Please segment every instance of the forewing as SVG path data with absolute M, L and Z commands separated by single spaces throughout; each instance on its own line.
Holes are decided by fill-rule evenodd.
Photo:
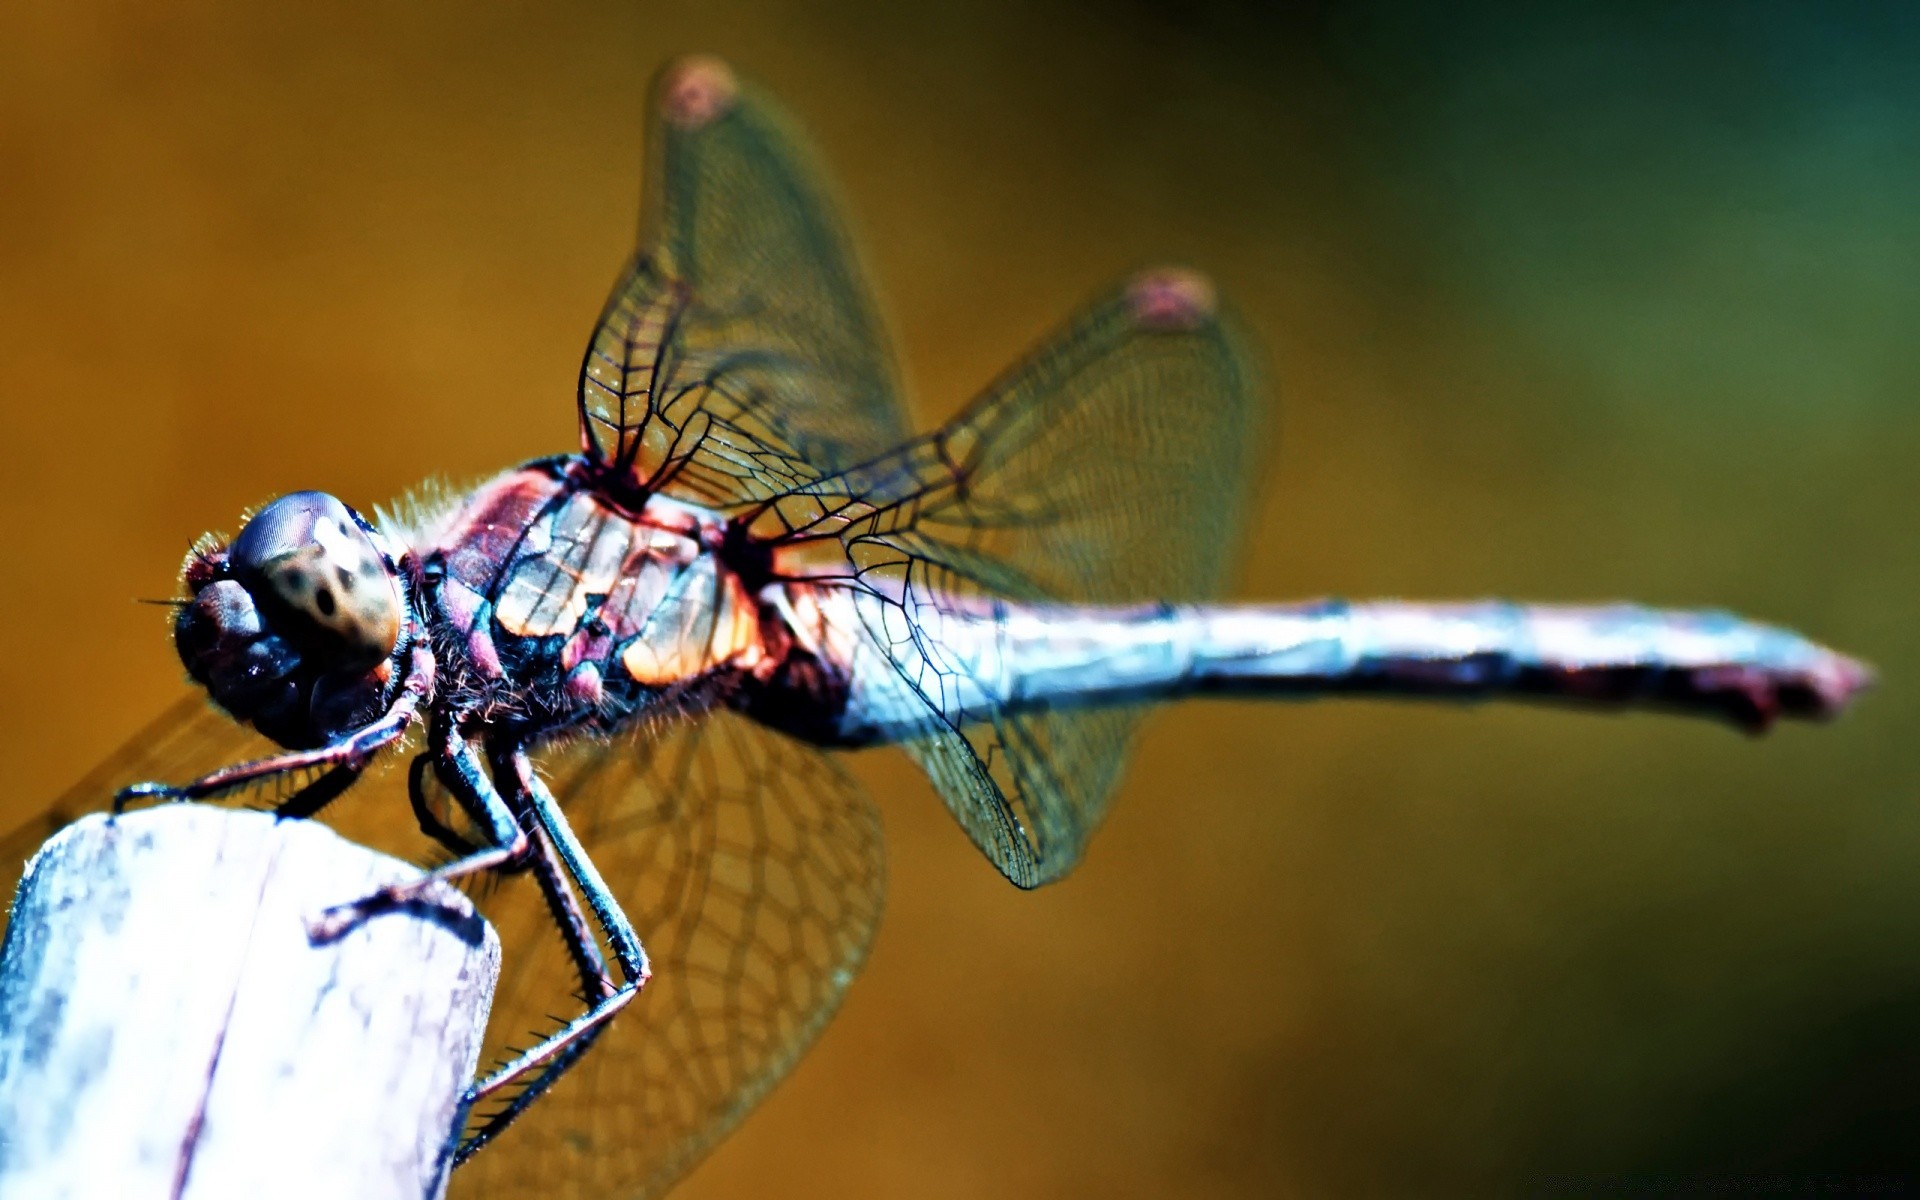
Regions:
M 0 895 L 11 896 L 26 863 L 48 837 L 81 816 L 108 808 L 116 791 L 129 784 L 148 781 L 183 782 L 218 767 L 267 752 L 271 743 L 214 707 L 197 689 L 174 703 L 53 801 L 0 840 Z
M 554 793 L 639 933 L 651 959 L 653 978 L 570 1073 L 491 1146 L 454 1174 L 452 1196 L 634 1197 L 659 1195 L 687 1171 L 783 1077 L 826 1024 L 866 955 L 880 912 L 884 872 L 877 816 L 863 790 L 822 754 L 725 712 L 675 727 L 656 742 L 582 743 L 553 755 L 547 764 Z M 508 879 L 481 902 L 503 937 L 505 963 L 490 1025 L 488 1053 L 497 1059 L 579 1009 L 573 973 L 532 880 Z
M 942 624 L 960 609 L 977 620 L 988 597 L 1100 603 L 1201 600 L 1221 587 L 1259 445 L 1263 405 L 1260 373 L 1205 281 L 1184 271 L 1146 273 L 1097 303 L 948 426 L 889 459 L 828 480 L 769 506 L 760 521 L 799 538 L 837 531 L 854 568 L 851 584 L 884 603 L 861 605 L 870 647 L 896 670 L 890 686 L 919 698 L 923 732 L 907 744 L 968 834 L 1011 880 L 1028 888 L 1056 879 L 1076 863 L 1114 788 L 1139 710 L 1120 708 L 1012 714 L 965 699 L 978 690 L 952 686 L 962 665 L 943 651 Z
M 639 484 L 719 508 L 760 500 L 892 449 L 907 438 L 891 352 L 836 205 L 803 140 L 771 101 L 714 60 L 696 57 L 669 68 L 655 90 L 642 246 L 608 301 L 584 359 L 580 382 L 582 434 L 589 455 L 634 475 Z

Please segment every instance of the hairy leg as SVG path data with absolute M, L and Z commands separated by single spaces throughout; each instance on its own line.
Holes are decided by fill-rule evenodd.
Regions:
M 484 871 L 516 868 L 525 864 L 533 847 L 528 835 L 495 786 L 471 743 L 456 733 L 446 732 L 437 721 L 434 736 L 441 744 L 434 753 L 435 768 L 467 811 L 486 829 L 492 843 L 409 882 L 388 886 L 361 898 L 327 909 L 309 925 L 309 935 L 316 941 L 332 940 L 368 916 L 413 902 L 434 885 Z
M 329 773 L 342 766 L 357 772 L 365 767 L 378 751 L 400 740 L 432 693 L 435 660 L 423 641 L 415 646 L 401 694 L 381 717 L 326 746 L 283 754 L 222 768 L 181 786 L 147 781 L 124 788 L 114 797 L 112 812 L 117 814 L 137 800 L 197 800 L 213 797 L 269 779 L 311 769 Z M 286 804 L 295 805 L 302 796 L 298 792 Z M 312 786 L 325 782 L 326 774 Z
M 519 799 L 525 803 L 533 822 L 548 839 L 555 854 L 585 899 L 607 939 L 621 973 L 621 981 L 589 1004 L 587 1011 L 474 1085 L 467 1095 L 467 1107 L 501 1093 L 507 1087 L 518 1084 L 520 1089 L 455 1150 L 455 1163 L 465 1160 L 506 1128 L 573 1065 L 604 1030 L 613 1016 L 636 996 L 649 977 L 650 968 L 640 939 L 599 873 L 578 842 L 552 794 L 534 772 L 523 748 L 513 747 L 498 760 L 512 773 Z M 586 961 L 576 953 L 576 964 Z M 586 931 L 581 927 L 570 938 Z

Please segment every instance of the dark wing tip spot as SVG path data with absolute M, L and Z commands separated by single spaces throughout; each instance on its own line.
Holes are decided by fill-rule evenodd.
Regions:
M 335 613 L 336 607 L 335 598 L 331 590 L 325 587 L 320 587 L 315 594 L 315 603 L 321 614 L 330 617 Z

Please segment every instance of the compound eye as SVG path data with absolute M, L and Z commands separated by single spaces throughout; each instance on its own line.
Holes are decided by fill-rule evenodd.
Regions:
M 311 642 L 344 665 L 374 664 L 388 656 L 397 644 L 402 622 L 402 603 L 398 583 L 374 543 L 343 503 L 323 492 L 299 492 L 276 499 L 250 521 L 230 547 L 229 562 L 234 577 L 271 613 L 293 616 L 296 625 L 305 626 Z

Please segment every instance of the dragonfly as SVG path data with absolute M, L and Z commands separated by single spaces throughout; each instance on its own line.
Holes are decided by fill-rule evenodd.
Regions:
M 196 693 L 169 710 L 53 807 L 47 827 L 117 788 L 116 803 L 267 796 L 277 811 L 440 848 L 428 878 L 472 883 L 506 948 L 490 1043 L 498 1063 L 473 1083 L 455 1190 L 653 1196 L 673 1185 L 783 1077 L 828 1021 L 867 955 L 881 909 L 885 865 L 875 808 L 831 752 L 880 745 L 903 747 L 990 864 L 1021 889 L 1057 881 L 1079 862 L 1114 792 L 1132 732 L 1152 704 L 1193 696 L 1507 698 L 1702 713 L 1757 731 L 1781 717 L 1832 717 L 1870 680 L 1867 667 L 1791 632 L 1722 613 L 1484 603 L 1218 603 L 1265 408 L 1263 374 L 1248 339 L 1203 276 L 1178 268 L 1144 271 L 1099 298 L 943 427 L 912 431 L 884 329 L 823 172 L 776 102 L 717 60 L 698 56 L 669 66 L 653 89 L 641 238 L 593 329 L 574 390 L 579 450 L 526 462 L 461 493 L 435 492 L 367 516 L 324 492 L 296 491 L 265 504 L 231 537 L 202 537 L 186 559 L 172 634 Z M 404 884 L 316 915 L 320 938 L 402 904 L 420 886 Z

